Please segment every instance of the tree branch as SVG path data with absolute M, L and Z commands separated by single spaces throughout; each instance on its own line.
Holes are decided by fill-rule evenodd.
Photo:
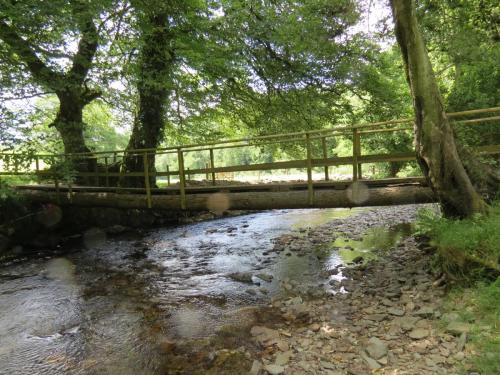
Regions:
M 78 49 L 75 55 L 74 55 L 72 67 L 68 74 L 71 80 L 74 80 L 77 85 L 82 85 L 91 67 L 93 59 L 98 47 L 98 32 L 91 15 L 87 13 L 85 9 L 82 9 L 83 5 L 77 3 L 75 11 L 77 18 L 83 17 L 83 19 L 79 20 L 79 27 L 82 35 L 78 45 Z M 82 12 L 84 14 L 77 14 Z
M 0 17 L 0 37 L 10 48 L 13 52 L 17 54 L 26 65 L 33 76 L 40 84 L 54 91 L 60 88 L 63 80 L 63 75 L 50 69 L 35 53 L 27 41 L 22 38 L 17 33 L 6 21 L 5 17 Z

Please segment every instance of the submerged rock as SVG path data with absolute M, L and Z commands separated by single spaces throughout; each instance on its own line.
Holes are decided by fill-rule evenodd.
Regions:
M 227 276 L 230 278 L 236 281 L 246 283 L 253 283 L 252 278 L 252 273 L 248 272 L 234 272 L 236 273 L 231 273 Z

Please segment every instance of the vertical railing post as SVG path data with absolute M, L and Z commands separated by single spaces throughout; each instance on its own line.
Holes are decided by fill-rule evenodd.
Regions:
M 170 186 L 171 185 L 170 176 L 169 166 L 167 164 L 166 168 L 167 174 L 167 186 Z
M 147 152 L 145 151 L 143 154 L 144 173 L 145 183 L 146 194 L 147 202 L 147 206 L 148 208 L 152 208 L 151 189 L 150 183 L 149 168 L 149 164 Z
M 13 155 L 14 165 L 14 173 L 17 175 L 19 171 L 19 159 L 17 155 Z
M 328 154 L 327 152 L 326 137 L 322 137 L 322 144 L 323 158 L 325 163 L 327 162 Z M 324 167 L 325 181 L 328 181 L 329 179 L 329 169 L 328 165 L 325 165 Z
M 68 198 L 71 203 L 72 201 L 73 194 L 72 187 L 72 180 L 71 182 L 72 175 L 68 175 L 68 182 L 67 180 L 68 186 Z M 72 166 L 71 163 L 71 156 L 70 156 L 66 154 L 64 158 L 66 165 L 65 167 L 68 172 L 70 170 L 68 169 Z
M 41 182 L 40 168 L 39 161 L 39 156 L 37 155 L 35 155 L 35 164 L 37 180 L 37 183 L 40 184 Z
M 314 193 L 313 189 L 312 172 L 312 152 L 311 147 L 310 134 L 306 132 L 306 144 L 307 166 L 307 175 L 308 197 L 308 203 L 311 207 L 314 203 Z
M 212 177 L 212 185 L 216 186 L 216 181 L 214 167 L 215 169 L 214 160 L 214 154 L 213 149 L 211 149 L 209 150 L 210 154 L 210 164 L 212 171 L 211 173 Z
M 357 182 L 358 178 L 358 142 L 359 138 L 358 129 L 354 127 L 353 132 L 353 154 L 352 152 L 353 158 L 353 176 L 352 180 Z
M 99 171 L 98 162 L 98 158 L 96 155 L 95 158 L 94 170 L 95 178 L 95 186 L 99 186 Z
M 108 156 L 106 156 L 104 157 L 105 169 L 105 183 L 106 187 L 109 187 L 109 169 Z
M 209 163 L 205 163 L 205 180 L 208 181 L 209 179 L 209 165 L 210 165 Z
M 361 133 L 358 131 L 356 135 L 357 137 L 356 141 L 357 147 L 358 169 L 357 167 L 358 173 L 358 179 L 362 179 L 362 167 L 360 162 L 359 162 L 361 155 Z
M 56 165 L 56 157 L 54 156 L 51 158 L 52 162 L 53 173 L 55 188 L 57 198 L 57 202 L 60 203 L 60 191 L 59 182 L 58 173 Z
M 178 148 L 178 167 L 179 177 L 180 199 L 180 205 L 182 210 L 186 209 L 186 205 L 185 178 L 184 161 L 183 152 L 181 148 Z

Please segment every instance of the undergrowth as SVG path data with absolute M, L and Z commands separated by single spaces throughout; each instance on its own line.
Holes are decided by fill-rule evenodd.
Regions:
M 472 328 L 468 338 L 468 344 L 465 350 L 468 352 L 467 359 L 463 364 L 462 369 L 462 374 L 478 373 L 482 375 L 495 375 L 500 374 L 500 277 L 496 281 L 489 284 L 483 282 L 479 282 L 468 288 L 456 287 L 448 294 L 447 302 L 444 309 L 448 312 L 454 311 L 458 313 L 463 321 L 470 323 Z
M 439 216 L 435 211 L 425 210 L 420 212 L 416 227 L 418 233 L 430 237 L 432 243 L 437 249 L 436 261 L 449 276 L 458 280 L 469 279 L 475 280 L 485 277 L 494 277 L 500 275 L 500 201 L 492 206 L 489 215 L 478 215 L 473 218 L 461 220 L 446 219 Z
M 453 311 L 458 313 L 462 320 L 472 324 L 472 328 L 466 350 L 469 354 L 463 365 L 464 373 L 476 372 L 482 375 L 492 375 L 500 374 L 500 252 L 500 202 L 496 202 L 492 207 L 488 215 L 479 215 L 471 219 L 457 220 L 442 218 L 435 212 L 429 210 L 420 212 L 416 227 L 418 233 L 429 237 L 432 245 L 436 247 L 435 264 L 441 268 L 454 282 L 454 286 L 448 295 L 448 301 L 445 308 L 448 312 Z

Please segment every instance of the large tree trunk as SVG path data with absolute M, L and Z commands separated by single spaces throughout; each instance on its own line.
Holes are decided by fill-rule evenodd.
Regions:
M 169 27 L 169 20 L 167 12 L 152 9 L 153 13 L 148 14 L 145 21 L 139 66 L 138 91 L 139 98 L 138 111 L 134 124 L 127 150 L 134 150 L 148 148 L 157 148 L 161 142 L 165 125 L 165 117 L 168 98 L 170 92 L 169 85 L 171 80 L 172 66 L 174 62 L 174 53 L 172 45 L 173 36 Z M 140 172 L 144 170 L 143 154 L 131 153 L 126 156 L 123 167 L 125 171 Z M 141 177 L 130 177 L 122 180 L 121 184 L 125 186 L 144 187 L 145 179 Z M 150 173 L 155 171 L 155 154 L 148 154 L 148 161 Z M 155 186 L 155 178 L 151 176 L 150 185 Z
M 400 46 L 413 99 L 413 104 L 416 118 L 415 125 L 415 142 L 418 161 L 431 186 L 442 206 L 445 215 L 464 217 L 487 211 L 487 205 L 484 200 L 474 187 L 463 165 L 458 153 L 453 132 L 445 112 L 442 98 L 439 91 L 422 35 L 419 29 L 416 17 L 415 0 L 391 0 L 396 36 Z

